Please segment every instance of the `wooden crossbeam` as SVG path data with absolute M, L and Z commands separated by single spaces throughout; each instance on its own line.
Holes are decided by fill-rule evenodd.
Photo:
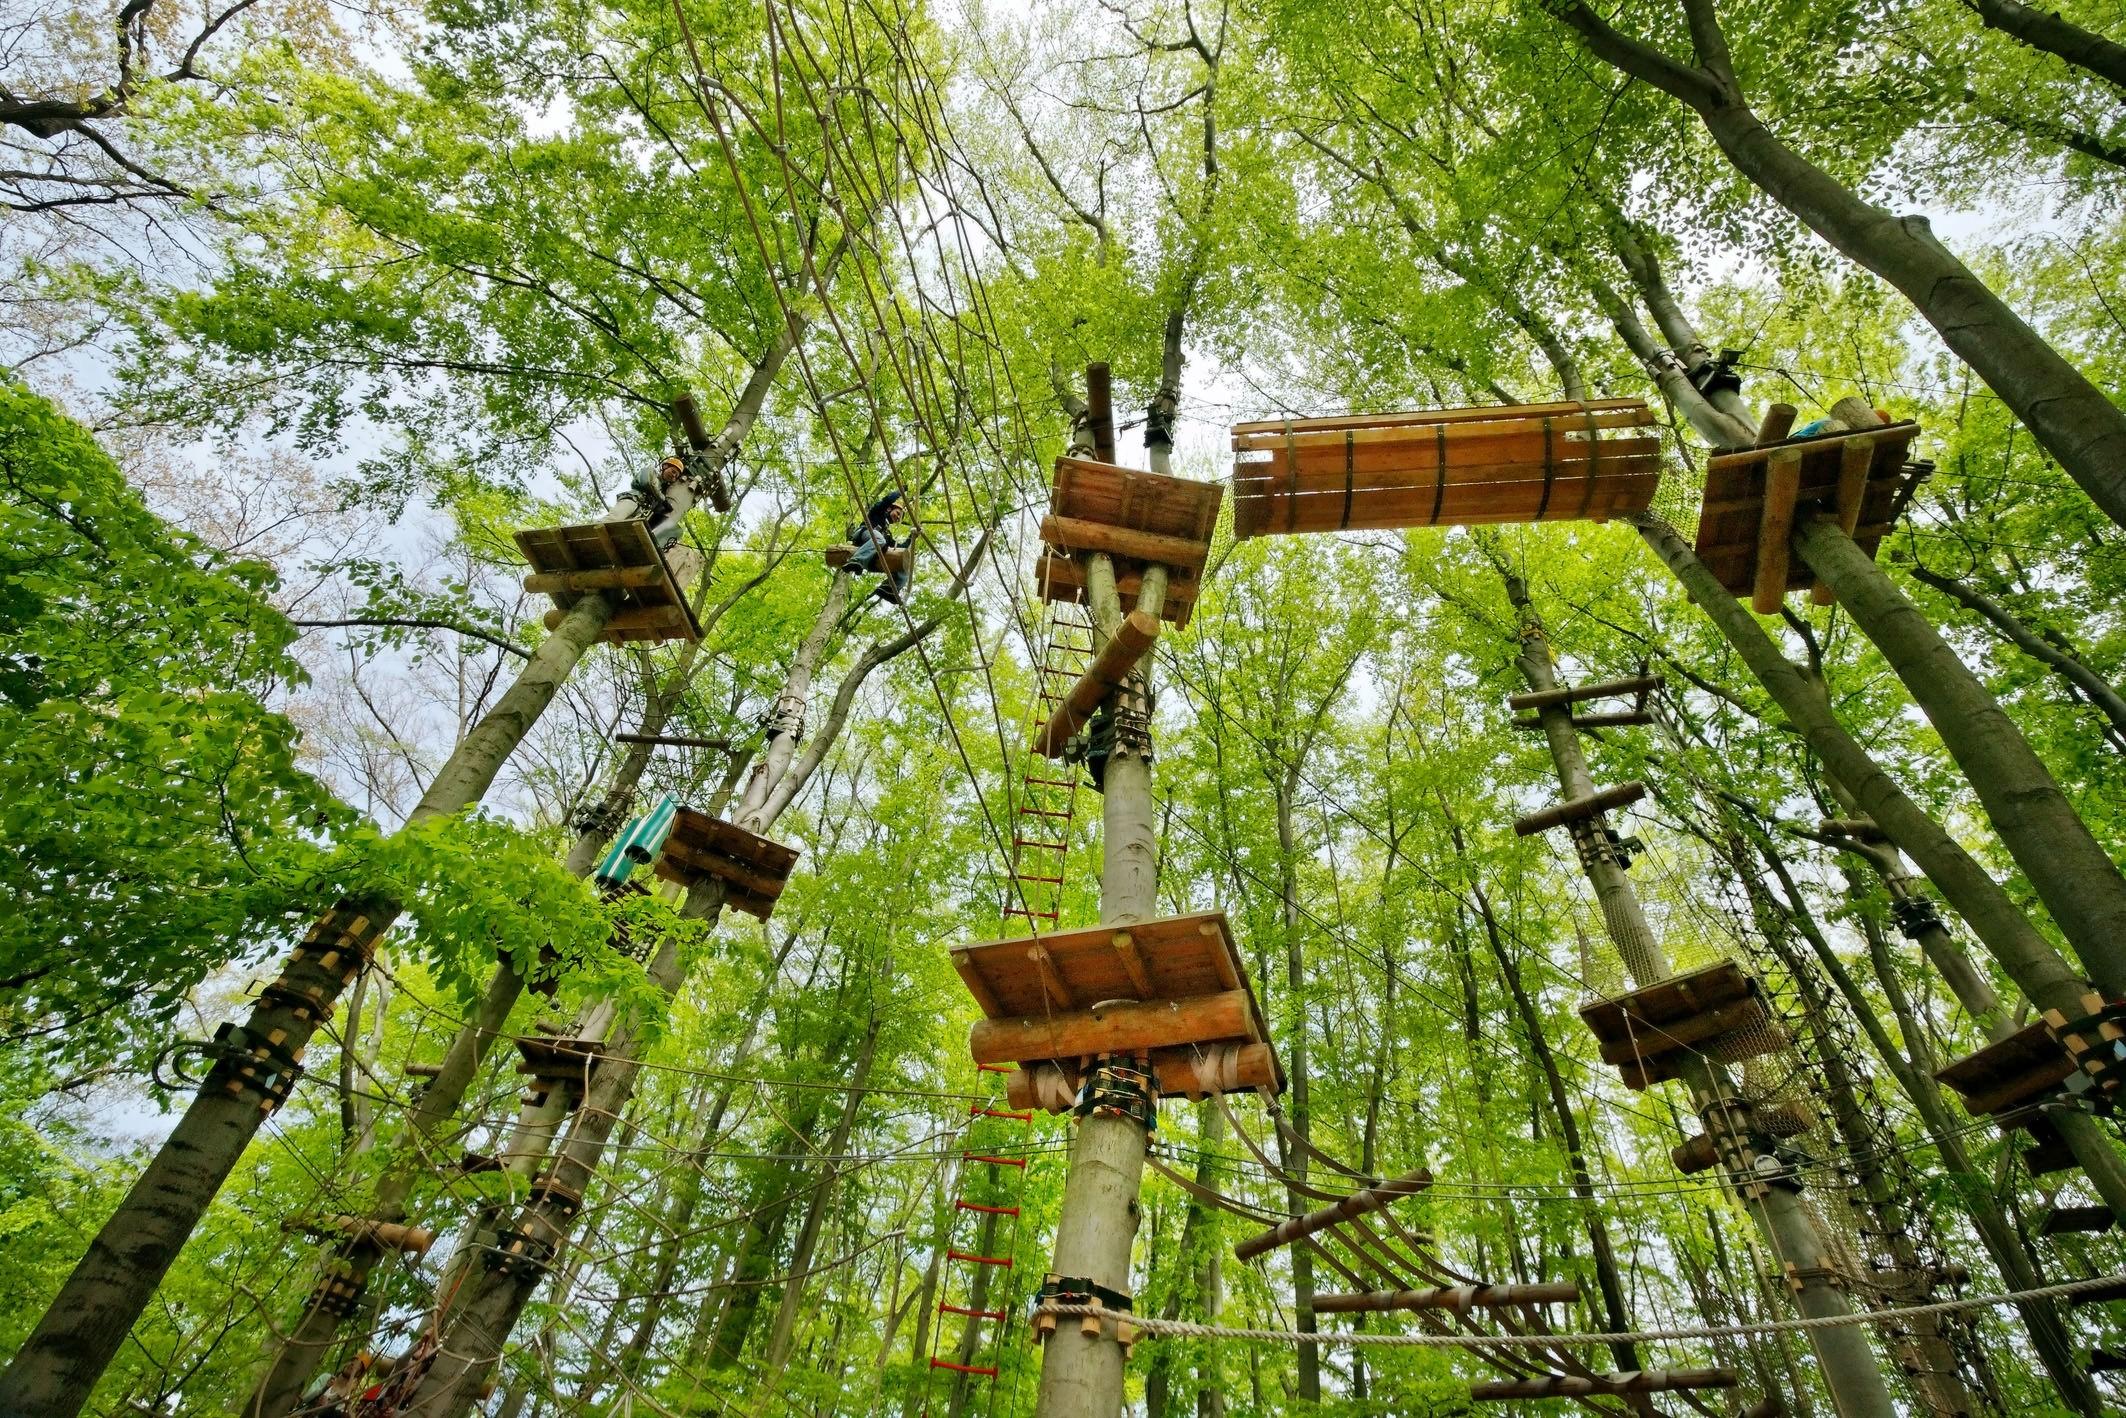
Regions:
M 1061 757 L 1068 742 L 1094 715 L 1102 703 L 1119 688 L 1158 636 L 1160 621 L 1145 611 L 1131 609 L 1113 635 L 1066 694 L 1034 741 L 1033 750 L 1045 758 Z
M 1633 696 L 1641 697 L 1663 687 L 1666 681 L 1660 676 L 1638 676 L 1586 685 L 1520 693 L 1508 697 L 1508 708 L 1514 711 L 1537 710 L 1555 705 L 1605 698 Z
M 1645 709 L 1573 716 L 1569 724 L 1574 730 L 1624 727 L 1648 725 L 1653 722 L 1653 714 Z M 1543 727 L 1540 717 L 1512 719 L 1512 725 L 1515 729 L 1527 731 L 1540 731 Z
M 1600 1046 L 1602 1061 L 1615 1067 L 1651 1056 L 1673 1052 L 1764 1022 L 1767 1016 L 1759 1000 L 1747 997 L 1671 1022 L 1656 1024 L 1640 1022 L 1630 1038 L 1603 1041 Z
M 905 570 L 910 549 L 905 547 L 894 547 L 883 550 L 873 569 L 896 574 Z M 825 565 L 837 570 L 847 564 L 854 554 L 854 546 L 848 543 L 837 543 L 826 548 L 824 555 Z
M 1325 1207 L 1285 1221 L 1265 1232 L 1242 1241 L 1234 1248 L 1237 1259 L 1248 1260 L 1344 1221 L 1381 1210 L 1397 1198 L 1414 1194 L 1429 1186 L 1433 1180 L 1429 1170 L 1419 1169 L 1353 1193 Z
M 1317 1313 L 1342 1313 L 1435 1310 L 1446 1310 L 1462 1313 L 1476 1307 L 1488 1308 L 1576 1302 L 1580 1297 L 1580 1287 L 1574 1282 L 1495 1285 L 1474 1285 L 1404 1290 L 1385 1290 L 1361 1293 L 1316 1295 L 1313 1306 Z
M 971 1055 L 978 1064 L 1079 1058 L 1246 1037 L 1252 1008 L 1247 992 L 1234 990 L 1212 995 L 1156 1001 L 1108 1001 L 1084 1010 L 1064 1011 L 1041 1016 L 978 1020 L 968 1036 Z
M 2053 1206 L 2045 1215 L 2041 1225 L 2042 1234 L 2049 1236 L 2062 1234 L 2107 1231 L 2116 1225 L 2117 1217 L 2110 1207 L 2102 1205 L 2070 1206 Z
M 1086 519 L 1049 515 L 1043 518 L 1039 532 L 1045 545 L 1074 554 L 1101 552 L 1193 571 L 1200 570 L 1208 558 L 1209 544 L 1202 540 L 1159 534 Z
M 1151 1073 L 1162 1096 L 1203 1097 L 1228 1091 L 1279 1090 L 1283 1082 L 1273 1048 L 1267 1043 L 1234 1044 L 1229 1078 L 1221 1073 L 1219 1061 L 1193 1045 L 1151 1051 Z M 1075 1097 L 1082 1075 L 1075 1064 L 1045 1062 L 1013 1071 L 1006 1079 L 1007 1104 L 1014 1109 L 1046 1108 L 1038 1090 L 1044 1075 L 1059 1080 L 1064 1094 Z
M 1800 487 L 1802 456 L 1800 449 L 1783 448 L 1772 453 L 1767 460 L 1752 595 L 1752 609 L 1759 615 L 1777 614 L 1786 590 L 1792 550 L 1791 541 Z
M 638 566 L 633 565 L 533 573 L 523 577 L 523 587 L 529 593 L 584 592 L 618 589 L 636 589 L 661 586 L 666 576 L 664 568 L 656 565 Z
M 1645 785 L 1636 780 L 1601 790 L 1587 797 L 1567 800 L 1517 820 L 1513 827 L 1518 836 L 1527 836 L 1592 817 L 1599 813 L 1622 808 L 1638 801 L 1647 795 Z
M 321 1215 L 300 1215 L 282 1220 L 280 1229 L 285 1233 L 318 1236 L 341 1235 L 388 1250 L 394 1250 L 417 1256 L 425 1255 L 437 1238 L 433 1229 L 343 1214 Z
M 1735 1371 L 1720 1369 L 1632 1371 L 1610 1374 L 1536 1376 L 1524 1379 L 1498 1380 L 1472 1385 L 1469 1397 L 1481 1401 L 1527 1398 L 1610 1396 L 1633 1394 L 1733 1388 L 1740 1382 Z

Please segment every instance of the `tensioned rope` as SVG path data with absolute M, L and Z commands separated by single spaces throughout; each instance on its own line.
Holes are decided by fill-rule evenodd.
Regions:
M 1620 1342 L 1649 1343 L 1804 1332 L 1887 1322 L 2065 1297 L 2126 1283 L 2126 1271 L 2026 1290 L 1961 1298 L 1922 1305 L 1858 1311 L 1846 1314 L 1725 1326 L 1684 1326 L 1654 1330 L 1487 1336 L 1460 1334 L 1381 1334 L 1366 1332 L 1313 1332 L 1206 1325 L 1187 1321 L 1131 1316 L 1127 1322 L 1144 1336 L 1347 1347 L 1358 1346 L 1479 1349 L 1603 1345 Z M 1050 1305 L 1038 1307 L 1033 1313 L 1063 1317 L 1112 1317 L 1116 1312 L 1092 1305 Z

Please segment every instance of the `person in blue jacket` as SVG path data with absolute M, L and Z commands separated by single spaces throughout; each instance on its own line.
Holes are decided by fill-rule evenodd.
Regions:
M 886 492 L 867 509 L 862 523 L 852 525 L 849 531 L 853 552 L 842 569 L 849 572 L 866 573 L 882 569 L 882 557 L 887 550 L 908 547 L 912 541 L 912 529 L 896 541 L 893 529 L 907 520 L 908 514 L 903 494 L 897 489 Z M 902 601 L 909 584 L 909 573 L 904 560 L 903 569 L 888 574 L 875 593 L 880 599 L 897 604 Z

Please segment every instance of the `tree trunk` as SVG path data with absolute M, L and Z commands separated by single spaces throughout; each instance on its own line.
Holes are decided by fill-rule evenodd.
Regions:
M 1285 1055 L 1287 1070 L 1286 1112 L 1300 1145 L 1280 1159 L 1290 1181 L 1286 1199 L 1293 1215 L 1302 1215 L 1315 1205 L 1304 1193 L 1307 1177 L 1307 1148 L 1312 1142 L 1305 956 L 1296 870 L 1298 847 L 1293 816 L 1300 764 L 1293 764 L 1273 784 L 1276 794 L 1280 906 L 1285 943 L 1286 987 L 1293 1014 Z M 1318 1323 L 1314 1308 L 1315 1286 L 1312 1247 L 1302 1244 L 1290 1248 L 1295 1329 L 1302 1333 L 1317 1333 Z M 1321 1401 L 1319 1346 L 1300 1343 L 1295 1355 L 1299 1399 L 1312 1405 Z M 1279 1132 L 1280 1151 L 1285 1149 Z
M 2012 0 L 1961 0 L 1985 25 L 2107 80 L 2126 91 L 2126 46 L 2069 22 L 2056 11 L 2043 10 Z
M 1597 55 L 1627 75 L 1646 81 L 1690 106 L 1735 168 L 1844 255 L 1896 286 L 1956 354 L 1987 382 L 2056 461 L 2114 521 L 2126 526 L 2126 410 L 2121 410 L 1935 238 L 1924 216 L 1899 216 L 1867 202 L 1778 138 L 1752 111 L 1727 66 L 1724 39 L 1712 17 L 1715 0 L 1685 0 L 1704 67 L 1691 67 L 1614 29 L 1581 0 L 1556 0 L 1552 8 Z
M 767 1385 L 772 1388 L 787 1362 L 806 1287 L 806 1276 L 835 1187 L 847 1167 L 844 1157 L 864 1098 L 882 1021 L 874 1013 L 849 1073 L 851 1086 L 825 1151 L 820 1178 L 812 1191 L 788 1268 L 789 1275 L 771 1329 L 764 1362 Z
M 1632 283 L 1688 376 L 1694 381 L 1713 363 L 1711 353 L 1669 286 L 1659 260 L 1639 225 L 1606 202 L 1613 246 Z M 1728 423 L 1730 430 L 1729 446 L 1745 446 L 1754 441 L 1756 425 L 1740 393 L 1727 388 L 1701 395 Z
M 271 1109 L 223 1067 L 217 1067 L 84 1256 L 0 1380 L 0 1413 L 69 1418 L 80 1410 L 184 1243 Z M 447 815 L 478 801 L 588 648 L 600 638 L 613 606 L 603 594 L 584 595 L 528 661 L 514 684 L 457 747 L 409 817 L 409 824 Z M 244 1022 L 245 1038 L 276 1040 L 287 1055 L 297 1056 L 400 911 L 396 902 L 378 901 L 336 905 L 312 930 L 322 950 L 297 950 L 283 965 L 282 980 L 315 1002 L 300 1014 L 279 996 L 261 999 Z
M 1783 1179 L 1756 1196 L 1740 1198 L 1777 1257 L 1799 1269 L 1795 1302 L 1805 1317 L 1844 1316 L 1852 1311 L 1843 1291 L 1831 1280 L 1827 1248 L 1799 1194 L 1798 1179 Z M 1622 866 L 1601 835 L 1598 817 L 1574 824 L 1582 865 L 1601 905 L 1605 921 L 1635 983 L 1643 987 L 1672 973 Z M 1895 1412 L 1881 1370 L 1860 1327 L 1815 1330 L 1809 1335 L 1826 1382 L 1842 1414 L 1886 1414 Z M 1537 711 L 1566 799 L 1586 798 L 1596 790 L 1573 727 L 1570 705 L 1552 704 Z M 1531 611 L 1524 583 L 1509 574 L 1508 593 L 1524 622 L 1518 664 L 1530 689 L 1539 692 L 1556 688 L 1549 645 Z M 1739 1096 L 1723 1065 L 1694 1054 L 1683 1059 L 1679 1074 L 1701 1110 Z
M 1634 524 L 1751 670 L 1845 792 L 1924 873 L 1967 924 L 2012 981 L 2039 1009 L 2059 1009 L 2078 1016 L 2089 986 L 1974 859 L 1894 783 L 1834 717 L 1819 686 L 1783 656 L 1747 609 L 1725 590 L 1668 523 L 1648 514 Z M 2081 1120 L 2068 1116 L 2061 1131 L 2106 1204 L 2126 1216 L 2126 1161 L 2090 1127 L 2071 1126 Z
M 2099 988 L 2108 997 L 2126 996 L 2126 878 L 2078 815 L 2018 727 L 1882 569 L 1832 521 L 1814 517 L 1795 529 L 1795 547 L 1897 672 L 1972 785 L 2000 839 L 2022 869 Z
M 1755 431 L 1716 407 L 1692 384 L 1683 365 L 1664 351 L 1654 340 L 1637 315 L 1620 294 L 1604 282 L 1589 276 L 1585 283 L 1624 342 L 1650 374 L 1662 394 L 1704 440 L 1716 447 L 1747 446 L 1755 442 Z
M 1075 1124 L 1051 1270 L 1126 1293 L 1131 1291 L 1130 1264 L 1147 1143 L 1147 1129 L 1135 1119 L 1119 1116 L 1085 1116 Z M 1152 918 L 1157 910 L 1158 852 L 1152 796 L 1148 693 L 1141 667 L 1121 692 L 1116 741 L 1105 770 L 1103 796 L 1102 924 L 1121 926 Z M 1110 1328 L 1093 1337 L 1076 1322 L 1062 1319 L 1044 1341 L 1036 1418 L 1113 1418 L 1122 1409 L 1125 1357 Z M 1111 637 L 1123 614 L 1110 557 L 1097 553 L 1088 559 L 1087 591 L 1099 643 Z M 1163 568 L 1151 566 L 1143 577 L 1139 602 L 1156 614 L 1165 592 Z
M 2126 742 L 2126 697 L 2080 658 L 2035 631 L 2004 605 L 1969 582 L 1916 565 L 1909 568 L 1914 578 L 1952 598 L 1987 621 L 2006 640 L 2028 656 L 2052 670 L 2095 706 L 2103 715 L 2121 742 Z
M 1579 1124 L 1539 1013 L 1522 980 L 1517 963 L 1508 955 L 1486 892 L 1472 873 L 1468 881 L 1489 950 L 1511 994 L 1533 1057 L 1542 1076 L 1551 1110 L 1567 1155 L 1574 1191 L 1581 1201 L 1581 1214 L 1602 1301 L 1604 1325 L 1613 1333 L 1629 1332 L 1632 1328 L 1614 1248 L 1600 1208 Z M 1620 1372 L 1642 1369 L 1636 1344 L 1622 1339 L 1608 1346 Z M 1464 856 L 1465 848 L 1459 823 L 1450 822 L 1449 831 L 1457 856 Z

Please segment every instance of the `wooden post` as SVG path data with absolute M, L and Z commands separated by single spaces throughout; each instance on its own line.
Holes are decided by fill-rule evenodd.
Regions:
M 1798 1178 L 1784 1178 L 1780 1183 L 1756 1187 L 1739 1197 L 1777 1255 L 1789 1264 L 1797 1306 L 1808 1317 L 1841 1316 L 1852 1313 L 1845 1292 L 1834 1282 L 1829 1251 L 1798 1191 Z M 1635 984 L 1642 988 L 1674 973 L 1649 924 L 1622 863 L 1593 816 L 1573 825 L 1579 859 L 1600 903 L 1607 928 Z M 1814 1330 L 1809 1335 L 1837 1410 L 1844 1414 L 1886 1414 L 1896 1411 L 1877 1361 L 1861 1326 Z M 1566 704 L 1554 704 L 1538 710 L 1561 787 L 1567 799 L 1589 798 L 1596 792 Z M 1518 662 L 1530 690 L 1540 692 L 1557 688 L 1549 644 L 1520 577 L 1507 575 L 1508 594 L 1524 625 Z M 1678 1061 L 1678 1073 L 1697 1106 L 1706 1107 L 1739 1096 L 1723 1065 L 1688 1052 Z
M 1428 1170 L 1421 1169 L 1355 1192 L 1327 1206 L 1300 1216 L 1290 1218 L 1267 1231 L 1240 1242 L 1235 1248 L 1236 1258 L 1245 1261 L 1328 1228 L 1340 1222 L 1381 1210 L 1396 1198 L 1415 1194 L 1431 1184 L 1432 1176 Z
M 1087 389 L 1087 409 L 1094 445 L 1094 456 L 1097 461 L 1110 464 L 1115 463 L 1115 429 L 1113 419 L 1110 367 L 1104 362 L 1088 363 L 1086 371 Z
M 1148 1140 L 1146 1124 L 1131 1116 L 1089 1115 L 1076 1121 L 1050 1272 L 1130 1294 L 1130 1262 Z M 1134 673 L 1116 708 L 1116 737 L 1104 772 L 1101 923 L 1123 928 L 1154 916 L 1157 906 L 1158 859 L 1151 777 L 1151 750 L 1148 699 L 1140 670 Z M 1123 1408 L 1126 1354 L 1112 1323 L 1057 1326 L 1044 1341 L 1035 1418 L 1116 1418 Z M 1122 629 L 1125 617 L 1110 556 L 1096 553 L 1087 558 L 1087 600 L 1094 620 L 1096 645 L 1103 649 Z M 1148 566 L 1140 588 L 1138 609 L 1156 618 L 1166 595 L 1165 567 Z
M 1759 615 L 1777 615 L 1785 594 L 1791 558 L 1791 540 L 1800 482 L 1802 458 L 1799 449 L 1785 449 L 1774 452 L 1767 460 L 1751 608 Z

